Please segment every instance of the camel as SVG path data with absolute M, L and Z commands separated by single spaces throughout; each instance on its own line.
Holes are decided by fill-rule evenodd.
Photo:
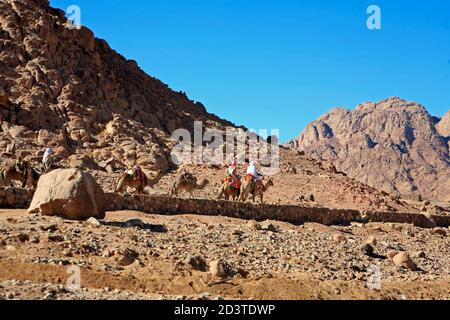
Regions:
M 270 187 L 274 186 L 273 180 L 271 179 L 264 184 L 262 181 L 255 183 L 253 179 L 246 179 L 242 185 L 241 188 L 241 193 L 239 199 L 240 200 L 244 202 L 246 201 L 250 194 L 252 196 L 252 200 L 254 204 L 256 201 L 256 197 L 260 198 L 261 203 L 264 203 L 264 194 Z
M 120 193 L 128 187 L 135 189 L 138 194 L 143 194 L 146 187 L 152 187 L 156 185 L 161 179 L 164 175 L 164 171 L 159 171 L 154 178 L 150 178 L 142 171 L 142 179 L 135 179 L 133 173 L 132 175 L 129 171 L 125 172 L 119 177 L 115 193 Z
M 25 178 L 24 179 L 24 186 L 32 189 L 36 189 L 37 187 L 38 182 L 41 175 L 37 170 L 30 165 L 27 165 Z
M 205 188 L 209 183 L 209 181 L 207 180 L 203 180 L 200 184 L 197 182 L 197 178 L 192 174 L 187 172 L 182 172 L 173 183 L 172 185 L 171 192 L 171 196 L 178 196 L 179 193 L 183 191 L 187 193 L 189 193 L 190 198 L 192 198 L 194 190 L 201 190 Z
M 220 188 L 219 190 L 219 194 L 217 198 L 219 200 L 224 196 L 227 201 L 232 197 L 233 201 L 237 201 L 238 200 L 240 196 L 241 190 L 240 188 L 233 187 L 230 182 L 230 181 L 226 180 Z
M 23 162 L 19 160 L 15 164 L 7 166 L 5 169 L 0 172 L 0 186 L 9 186 L 14 187 L 14 181 L 22 182 L 21 183 L 23 188 L 24 188 L 26 184 L 27 170 L 27 165 L 23 163 Z

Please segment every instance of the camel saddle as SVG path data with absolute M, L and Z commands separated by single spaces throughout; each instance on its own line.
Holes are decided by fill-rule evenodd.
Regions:
M 132 178 L 136 181 L 142 181 L 146 180 L 144 178 L 144 174 L 141 168 L 135 168 L 134 173 L 134 177 Z
M 263 187 L 263 184 L 261 180 L 259 180 L 257 181 L 252 174 L 247 174 L 246 176 L 246 180 L 247 182 L 251 182 L 252 186 L 252 188 L 259 187 Z
M 232 185 L 232 177 L 229 176 L 225 178 L 224 182 L 229 183 L 231 188 L 238 189 L 240 189 L 242 184 L 241 183 L 240 179 L 238 178 L 237 177 Z

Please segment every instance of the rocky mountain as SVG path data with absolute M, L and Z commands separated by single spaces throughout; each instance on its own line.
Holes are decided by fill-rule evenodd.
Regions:
M 436 128 L 439 134 L 448 140 L 450 139 L 450 111 L 448 111 L 441 120 L 437 123 Z
M 99 164 L 113 158 L 126 165 L 139 164 L 151 170 L 167 169 L 169 165 L 170 134 L 177 128 L 193 129 L 194 120 L 201 121 L 208 127 L 223 128 L 232 124 L 206 112 L 205 107 L 188 99 L 186 94 L 172 91 L 168 86 L 143 72 L 134 61 L 128 60 L 110 48 L 106 41 L 95 38 L 93 32 L 86 28 L 76 29 L 68 23 L 64 12 L 50 7 L 47 0 L 0 0 L 0 105 L 1 135 L 0 152 L 5 157 L 17 154 L 31 157 L 45 146 L 56 146 L 59 154 L 67 155 L 83 153 Z M 74 160 L 89 162 L 86 157 Z
M 441 119 L 430 116 L 426 109 L 421 105 L 394 97 L 375 103 L 365 103 L 352 110 L 337 108 L 332 110 L 307 126 L 298 138 L 291 142 L 290 146 L 303 150 L 307 154 L 318 159 L 332 161 L 339 170 L 362 182 L 385 192 L 397 192 L 403 194 L 419 194 L 428 199 L 446 201 L 450 201 L 450 165 L 449 146 L 450 112 Z

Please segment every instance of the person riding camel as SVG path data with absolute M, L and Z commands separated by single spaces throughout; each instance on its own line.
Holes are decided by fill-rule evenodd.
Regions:
M 249 166 L 247 167 L 246 178 L 248 179 L 252 179 L 255 184 L 262 183 L 262 177 L 258 174 L 255 162 L 250 162 Z
M 132 171 L 133 180 L 138 181 L 144 180 L 144 177 L 143 172 L 140 166 L 137 165 L 133 167 L 131 171 Z
M 53 149 L 50 147 L 49 147 L 45 149 L 44 154 L 42 159 L 42 163 L 44 167 L 45 170 L 47 170 L 51 167 L 53 158 L 52 156 L 53 152 Z
M 230 165 L 227 170 L 226 175 L 226 180 L 229 180 L 231 185 L 232 186 L 238 189 L 240 188 L 240 180 L 238 176 L 237 167 L 237 162 L 235 159 Z

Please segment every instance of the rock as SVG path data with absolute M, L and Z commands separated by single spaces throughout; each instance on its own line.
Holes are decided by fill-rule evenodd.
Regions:
M 31 213 L 40 213 L 45 216 L 58 216 L 65 219 L 74 220 L 85 220 L 91 217 L 99 219 L 104 219 L 106 206 L 105 199 L 105 194 L 101 188 L 90 174 L 77 169 L 58 169 L 42 176 L 39 180 L 38 185 L 28 212 Z
M 447 237 L 447 230 L 443 228 L 435 228 L 430 232 L 434 235 L 440 235 L 445 237 L 446 235 Z
M 370 256 L 370 257 L 374 255 L 374 248 L 369 244 L 365 244 L 362 248 L 361 250 L 365 255 Z
M 89 224 L 93 226 L 97 226 L 95 227 L 101 226 L 101 222 L 95 218 L 93 217 L 92 217 L 88 219 L 87 222 Z
M 69 157 L 67 162 L 71 168 L 85 169 L 83 170 L 89 169 L 93 170 L 100 171 L 102 168 L 94 162 L 91 158 L 86 155 L 73 155 Z
M 64 240 L 63 236 L 54 234 L 49 234 L 47 237 L 48 241 L 53 242 L 63 242 Z
M 305 200 L 310 202 L 314 202 L 315 200 L 315 196 L 313 194 L 309 193 L 305 195 Z
M 194 270 L 202 271 L 202 272 L 206 271 L 208 266 L 204 257 L 200 255 L 194 255 L 196 256 L 191 256 L 187 258 L 187 264 L 191 266 Z
M 353 227 L 360 228 L 364 228 L 364 224 L 363 223 L 355 222 L 351 222 L 351 226 Z
M 16 247 L 15 247 L 11 245 L 8 245 L 4 248 L 8 251 L 16 251 Z
M 247 223 L 247 227 L 253 230 L 261 230 L 261 225 L 255 220 L 249 220 Z
M 333 236 L 333 240 L 336 242 L 341 243 L 347 242 L 347 237 L 343 236 L 345 235 L 340 234 L 336 234 Z
M 388 250 L 387 256 L 389 259 L 393 259 L 399 252 L 398 251 L 390 250 L 389 252 Z
M 52 225 L 41 226 L 41 230 L 50 232 L 54 232 L 58 230 L 58 226 L 55 224 L 50 224 Z
M 22 233 L 16 236 L 17 241 L 24 243 L 24 242 L 28 242 L 30 240 L 29 235 L 25 234 L 26 233 Z
M 273 232 L 277 232 L 278 230 L 278 226 L 276 226 L 268 220 L 263 222 L 260 225 L 262 230 L 265 230 Z
M 232 270 L 228 263 L 223 260 L 215 260 L 210 263 L 210 266 L 209 270 L 211 274 L 215 277 L 222 278 L 227 278 L 231 276 L 232 274 Z
M 138 219 L 132 219 L 125 222 L 125 226 L 128 228 L 138 228 L 142 229 L 145 228 L 145 224 L 142 220 Z
M 423 251 L 418 251 L 414 253 L 413 256 L 413 257 L 418 258 L 419 258 L 425 259 L 427 257 L 425 252 Z
M 372 236 L 368 238 L 366 242 L 366 244 L 368 244 L 374 247 L 377 246 L 378 241 L 377 240 L 374 236 Z
M 139 256 L 139 254 L 135 251 L 130 249 L 126 249 L 115 253 L 118 255 L 116 259 L 117 263 L 121 266 L 128 266 L 134 263 Z
M 417 270 L 417 266 L 412 260 L 407 253 L 403 252 L 401 252 L 394 256 L 393 261 L 396 266 L 411 270 L 411 271 L 415 271 Z

